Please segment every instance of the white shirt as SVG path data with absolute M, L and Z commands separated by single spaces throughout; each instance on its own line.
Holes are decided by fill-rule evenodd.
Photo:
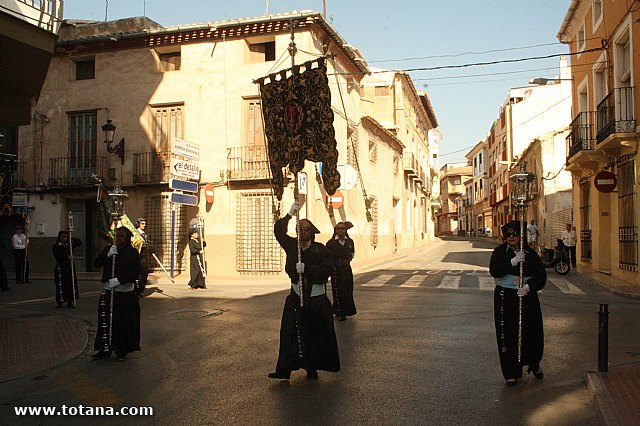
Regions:
M 538 229 L 537 225 L 533 224 L 528 224 L 527 227 L 527 231 L 528 235 L 527 236 L 529 241 L 535 241 L 537 236 L 538 230 Z
M 28 239 L 26 235 L 24 234 L 14 234 L 12 237 L 12 247 L 17 250 L 26 249 L 28 245 Z
M 572 231 L 564 231 L 561 238 L 565 246 L 571 247 L 576 245 L 576 233 L 574 229 L 570 230 Z

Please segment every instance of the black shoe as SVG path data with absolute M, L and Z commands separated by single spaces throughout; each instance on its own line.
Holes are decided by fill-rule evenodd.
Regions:
M 346 320 L 346 316 L 338 316 L 338 321 L 344 321 Z
M 57 304 L 56 308 L 58 308 L 58 309 L 63 307 L 63 302 L 57 302 Z
M 317 370 L 306 370 L 307 374 L 307 379 L 312 380 L 318 380 L 318 375 Z
M 76 307 L 75 303 L 70 302 L 68 303 L 67 304 L 67 308 L 76 308 Z
M 513 387 L 517 385 L 517 379 L 509 379 L 507 380 L 506 381 L 506 386 L 511 387 Z
M 268 378 L 287 380 L 291 379 L 290 378 L 290 371 L 275 371 L 277 372 L 270 373 L 268 374 Z
M 110 352 L 100 351 L 91 356 L 94 359 L 105 359 L 110 357 L 111 355 L 111 353 Z
M 533 373 L 533 374 L 536 379 L 541 380 L 544 378 L 544 374 L 542 369 L 539 366 L 534 372 L 534 370 L 530 368 L 528 369 L 528 373 Z
M 1 291 L 7 291 L 12 289 L 13 288 L 6 286 L 8 287 L 5 287 L 1 288 Z
M 30 281 L 25 281 L 25 283 L 33 283 Z

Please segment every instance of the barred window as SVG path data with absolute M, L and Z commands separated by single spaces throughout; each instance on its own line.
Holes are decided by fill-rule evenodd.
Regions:
M 619 240 L 619 269 L 630 271 L 636 271 L 637 267 L 638 234 L 635 219 L 636 196 L 635 189 L 635 170 L 634 161 L 631 155 L 626 155 L 617 160 L 618 188 L 618 218 L 619 226 L 618 230 Z
M 379 241 L 378 234 L 378 201 L 376 196 L 370 196 L 371 203 L 370 212 L 371 219 L 369 223 L 370 233 L 370 243 L 374 248 L 378 245 Z
M 393 160 L 393 164 L 392 166 L 394 175 L 398 175 L 399 171 L 399 164 L 400 160 L 398 156 L 396 155 L 394 155 Z
M 377 145 L 375 141 L 373 140 L 369 140 L 369 159 L 371 163 L 376 163 L 377 159 Z
M 236 214 L 236 270 L 242 273 L 255 274 L 262 274 L 275 273 L 281 271 L 281 259 L 282 251 L 273 233 L 273 217 L 272 208 L 274 200 L 270 191 L 258 190 L 260 191 L 243 191 L 238 194 Z
M 359 132 L 353 131 L 348 135 L 347 148 L 347 163 L 353 166 L 357 169 L 359 169 L 358 165 L 359 145 Z
M 190 207 L 184 205 L 171 203 L 167 192 L 157 195 L 145 195 L 144 215 L 147 224 L 146 231 L 150 239 L 154 246 L 154 250 L 156 255 L 167 269 L 171 265 L 172 257 L 172 249 L 171 242 L 174 241 L 173 252 L 175 255 L 173 268 L 180 271 L 185 270 L 187 258 L 183 256 L 185 248 L 188 242 L 187 236 L 189 223 L 187 218 Z M 151 262 L 152 269 L 158 270 L 159 266 L 154 264 L 157 262 Z M 175 232 L 172 237 L 172 223 L 175 227 Z M 175 216 L 172 215 L 172 208 L 175 209 Z
M 589 178 L 582 178 L 579 183 L 580 189 L 580 237 L 581 257 L 581 261 L 590 263 L 592 258 L 592 236 L 590 222 L 590 194 L 591 184 Z

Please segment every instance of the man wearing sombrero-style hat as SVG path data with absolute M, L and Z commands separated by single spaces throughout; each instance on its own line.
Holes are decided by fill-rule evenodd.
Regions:
M 522 375 L 523 366 L 528 366 L 528 372 L 533 374 L 536 379 L 543 379 L 543 373 L 540 367 L 544 346 L 543 319 L 537 292 L 545 286 L 547 275 L 541 260 L 537 253 L 524 242 L 522 252 L 520 238 L 527 238 L 521 235 L 521 225 L 519 221 L 512 221 L 501 227 L 504 242 L 493 251 L 490 262 L 489 272 L 496 280 L 496 287 L 494 293 L 494 317 L 501 368 L 507 386 L 515 386 Z M 519 331 L 520 303 L 522 307 L 521 337 Z M 520 263 L 523 263 L 522 283 L 520 283 Z

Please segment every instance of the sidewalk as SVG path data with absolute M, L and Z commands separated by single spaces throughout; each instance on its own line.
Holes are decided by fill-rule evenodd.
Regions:
M 32 276 L 33 284 L 11 284 L 13 290 L 0 292 L 0 383 L 53 368 L 80 355 L 90 346 L 88 318 L 94 323 L 95 303 L 86 303 L 92 296 L 97 300 L 101 286 L 96 278 L 85 276 L 79 278 L 83 299 L 76 310 L 54 309 L 51 276 Z M 612 368 L 609 373 L 587 372 L 587 384 L 602 423 L 608 425 L 640 425 L 640 362 Z M 208 276 L 208 289 L 192 291 L 187 286 L 188 274 L 177 275 L 173 284 L 163 272 L 149 275 L 150 281 L 145 292 L 149 298 L 162 297 L 189 297 L 241 299 L 286 290 L 290 285 L 285 276 L 231 276 Z M 617 295 L 640 300 L 640 288 L 606 275 L 578 267 L 577 274 Z M 419 251 L 402 253 L 353 263 L 354 274 L 371 271 L 388 263 L 421 253 L 436 250 L 443 244 L 439 238 L 435 243 Z M 41 307 L 43 303 L 51 303 L 51 312 L 44 311 Z

